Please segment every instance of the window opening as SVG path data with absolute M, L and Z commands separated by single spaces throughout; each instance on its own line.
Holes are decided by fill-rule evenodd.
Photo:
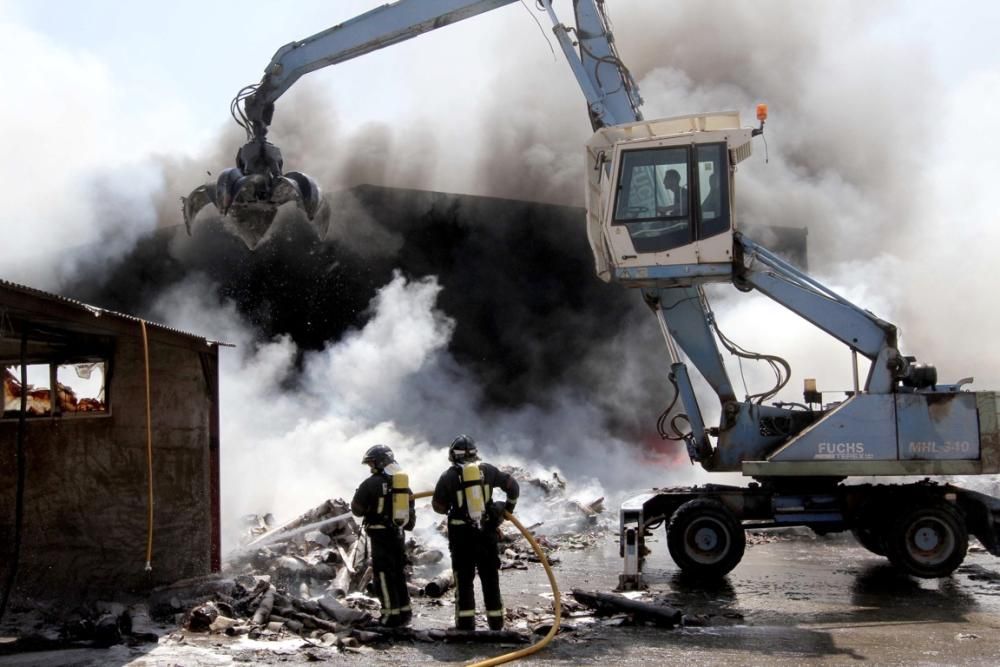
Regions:
M 43 416 L 52 414 L 51 383 L 50 366 L 46 364 L 28 364 L 27 368 L 27 395 L 26 410 L 28 416 Z M 6 366 L 4 370 L 3 392 L 4 396 L 4 417 L 15 417 L 20 415 L 22 394 L 25 390 L 21 384 L 21 366 Z
M 27 369 L 27 417 L 60 415 L 65 416 L 107 414 L 106 383 L 107 363 L 102 361 L 98 362 L 89 361 L 81 363 L 51 364 L 28 364 Z M 3 368 L 3 418 L 17 418 L 21 409 L 21 367 L 16 365 L 8 365 Z M 56 386 L 56 403 L 53 402 L 53 378 Z
M 728 231 L 730 227 L 729 220 L 729 211 L 726 154 L 725 144 L 699 144 L 696 149 L 697 155 L 697 175 L 701 225 L 698 239 L 704 239 Z
M 105 362 L 87 362 L 83 363 L 59 365 L 57 369 L 57 380 L 60 396 L 60 408 L 63 413 L 94 413 L 106 412 L 105 385 Z
M 637 252 L 660 252 L 690 243 L 692 239 L 689 184 L 689 151 L 687 147 L 627 151 L 623 152 L 614 224 L 625 224 Z

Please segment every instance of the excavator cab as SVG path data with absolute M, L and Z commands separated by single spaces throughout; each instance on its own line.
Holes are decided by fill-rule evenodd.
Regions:
M 590 179 L 587 196 L 589 237 L 599 276 L 606 281 L 615 280 L 635 287 L 681 285 L 730 280 L 732 272 L 734 217 L 732 177 L 736 164 L 749 156 L 753 129 L 741 127 L 737 111 L 638 122 L 599 129 L 587 145 Z

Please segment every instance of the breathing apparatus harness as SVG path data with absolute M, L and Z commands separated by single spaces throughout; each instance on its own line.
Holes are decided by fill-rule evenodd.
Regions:
M 455 462 L 455 466 L 458 472 L 460 484 L 460 490 L 457 496 L 457 506 L 472 526 L 479 527 L 482 520 L 486 517 L 489 492 L 486 490 L 481 465 L 476 461 Z
M 381 469 L 373 469 L 373 473 L 380 475 L 383 479 L 382 486 L 382 494 L 378 499 L 375 514 L 381 517 L 382 524 L 374 524 L 365 519 L 364 528 L 384 528 L 395 527 L 401 529 L 410 522 L 410 492 L 408 476 L 394 461 Z

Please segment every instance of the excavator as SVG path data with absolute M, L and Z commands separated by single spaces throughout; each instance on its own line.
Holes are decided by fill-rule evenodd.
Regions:
M 820 534 L 851 531 L 861 545 L 910 575 L 927 578 L 947 577 L 964 561 L 971 534 L 993 555 L 1000 556 L 1000 498 L 949 483 L 949 477 L 1000 474 L 1000 393 L 967 389 L 973 378 L 940 383 L 935 368 L 899 351 L 897 327 L 854 304 L 751 238 L 737 220 L 736 172 L 765 128 L 767 105 L 757 106 L 758 127 L 744 127 L 738 112 L 726 111 L 645 121 L 638 86 L 619 57 L 603 0 L 572 0 L 575 24 L 567 27 L 556 14 L 552 0 L 537 0 L 583 93 L 594 133 L 586 144 L 586 228 L 598 278 L 637 290 L 658 320 L 669 358 L 673 400 L 656 423 L 662 438 L 683 442 L 691 461 L 711 472 L 739 473 L 753 480 L 745 486 L 717 485 L 653 489 L 625 500 L 619 511 L 621 589 L 642 587 L 647 537 L 664 525 L 669 553 L 682 572 L 700 578 L 723 577 L 743 559 L 747 529 L 805 526 Z M 298 171 L 284 172 L 281 152 L 266 139 L 277 100 L 300 76 L 515 2 L 511 0 L 399 0 L 278 50 L 260 82 L 239 91 L 231 111 L 248 136 L 232 167 L 182 200 L 189 231 L 200 209 L 212 205 L 232 220 L 251 247 L 265 233 L 279 206 L 295 205 L 311 220 L 321 208 L 323 195 L 313 179 Z M 705 289 L 712 284 L 730 285 L 740 292 L 759 292 L 795 313 L 847 347 L 854 380 L 852 390 L 824 398 L 814 379 L 805 380 L 802 402 L 772 401 L 787 383 L 791 368 L 782 357 L 745 350 L 721 332 Z M 774 387 L 738 398 L 721 352 L 769 364 L 777 374 Z M 718 398 L 719 423 L 707 426 L 689 369 L 693 366 Z M 859 356 L 869 363 L 862 383 Z

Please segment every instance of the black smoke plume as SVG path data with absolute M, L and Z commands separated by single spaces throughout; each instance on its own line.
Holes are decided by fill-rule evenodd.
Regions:
M 551 389 L 579 375 L 579 366 L 594 350 L 611 342 L 638 310 L 639 299 L 618 286 L 604 284 L 595 278 L 581 209 L 493 198 L 462 196 L 363 185 L 328 197 L 331 226 L 325 240 L 295 211 L 282 211 L 271 235 L 252 253 L 215 218 L 199 223 L 189 239 L 179 227 L 162 229 L 140 241 L 131 252 L 112 263 L 87 268 L 66 290 L 73 297 L 111 309 L 142 314 L 160 293 L 196 274 L 208 277 L 217 288 L 218 299 L 232 301 L 242 317 L 253 325 L 261 342 L 287 334 L 302 353 L 323 348 L 350 330 L 362 328 L 372 314 L 367 305 L 397 269 L 412 280 L 435 275 L 442 287 L 437 307 L 457 323 L 447 351 L 479 380 L 489 407 L 515 407 L 528 403 L 545 405 Z

